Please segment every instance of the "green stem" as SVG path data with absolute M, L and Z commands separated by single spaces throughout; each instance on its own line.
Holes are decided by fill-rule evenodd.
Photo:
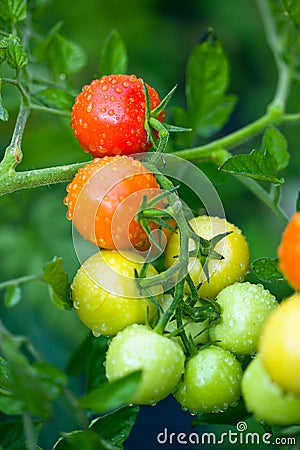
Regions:
M 249 139 L 261 133 L 269 125 L 284 122 L 284 116 L 273 107 L 269 112 L 258 119 L 236 131 L 233 132 L 223 137 L 204 145 L 182 150 L 171 153 L 177 156 L 189 160 L 194 160 L 201 159 L 205 157 L 210 157 L 213 152 L 223 149 L 229 150 L 239 145 Z M 289 122 L 291 119 L 289 116 Z M 299 118 L 297 114 L 297 119 Z
M 250 178 L 238 175 L 234 176 L 262 201 L 274 214 L 280 221 L 285 227 L 289 220 L 289 218 L 279 205 L 275 203 L 273 199 L 269 193 L 258 183 L 254 180 Z
M 37 112 L 42 112 L 56 115 L 69 118 L 71 117 L 71 113 L 70 111 L 55 109 L 57 108 L 50 108 L 45 106 L 33 104 L 31 104 L 31 110 Z
M 75 175 L 79 168 L 83 167 L 87 162 L 68 165 L 49 168 L 26 171 L 5 173 L 0 178 L 0 196 L 6 194 L 14 192 L 23 189 L 34 188 L 63 182 L 67 182 Z
M 284 110 L 290 87 L 291 79 L 291 69 L 282 58 L 284 52 L 284 48 L 282 44 L 282 36 L 279 36 L 276 29 L 274 19 L 269 4 L 268 0 L 256 0 L 257 7 L 259 11 L 265 29 L 265 33 L 269 46 L 273 54 L 277 69 L 278 79 L 275 94 L 271 105 L 277 105 L 283 112 Z
M 28 450 L 36 450 L 37 447 L 36 442 L 35 433 L 32 419 L 30 413 L 26 410 L 23 414 L 23 423 L 25 436 L 26 444 Z
M 0 283 L 0 290 L 2 290 L 8 288 L 8 287 L 17 285 L 32 281 L 38 280 L 41 279 L 41 275 L 43 274 L 38 274 L 36 275 L 30 275 L 18 278 L 5 281 Z
M 70 390 L 65 387 L 64 386 L 63 393 L 66 399 L 70 404 L 74 410 L 76 414 L 77 419 L 82 428 L 82 429 L 87 430 L 88 428 L 88 423 L 87 418 L 85 413 L 81 408 L 77 400 L 77 399 Z

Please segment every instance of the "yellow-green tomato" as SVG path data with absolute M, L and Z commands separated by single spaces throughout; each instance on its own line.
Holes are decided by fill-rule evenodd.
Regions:
M 230 406 L 235 404 L 239 400 L 240 394 L 240 386 L 242 375 L 242 367 L 233 354 L 223 348 L 212 345 L 201 350 L 194 356 L 189 359 L 186 365 L 183 379 L 179 384 L 175 396 L 178 402 L 192 413 L 207 413 L 224 411 Z
M 217 243 L 213 250 L 222 255 L 223 259 L 209 259 L 207 267 L 208 269 L 209 281 L 202 267 L 200 260 L 194 256 L 189 258 L 189 272 L 194 283 L 197 287 L 202 282 L 199 292 L 200 296 L 213 298 L 225 287 L 237 281 L 244 281 L 249 268 L 249 259 L 250 261 L 249 248 L 246 239 L 239 228 L 228 222 L 225 218 L 213 217 L 203 215 L 190 220 L 189 224 L 196 233 L 204 239 L 209 240 L 216 236 L 227 232 L 231 232 Z M 180 236 L 179 232 L 172 234 L 166 250 L 166 254 L 165 263 L 167 267 L 172 266 L 177 260 L 179 252 Z M 189 251 L 195 250 L 195 245 L 194 241 L 190 240 Z
M 174 391 L 179 381 L 184 369 L 185 356 L 180 344 L 176 341 L 156 333 L 145 326 L 134 324 L 120 332 L 113 338 L 109 346 L 106 357 L 106 375 L 109 381 L 114 381 L 123 377 L 135 371 L 142 370 L 142 379 L 132 399 L 132 403 L 137 404 L 154 404 L 167 396 Z
M 221 305 L 222 309 L 221 321 L 215 327 L 211 328 L 209 333 L 211 341 L 218 341 L 219 345 L 236 354 L 251 354 L 256 352 L 258 345 L 261 331 L 264 323 L 268 316 L 278 305 L 275 297 L 260 284 L 255 284 L 248 282 L 241 283 L 237 282 L 221 290 L 217 297 L 216 301 Z
M 281 387 L 273 382 L 262 364 L 260 354 L 255 359 L 251 361 L 244 374 L 242 381 L 242 393 L 247 407 L 258 420 L 262 420 L 271 425 L 295 425 L 300 423 L 300 397 L 292 393 L 284 391 Z
M 150 318 L 155 314 L 156 308 L 153 303 L 147 298 L 142 296 L 138 289 L 134 274 L 134 270 L 140 271 L 142 267 L 144 260 L 135 253 L 127 252 L 121 254 L 113 250 L 103 250 L 89 257 L 80 268 L 74 278 L 72 285 L 72 295 L 74 308 L 82 322 L 89 328 L 90 328 L 95 336 L 103 335 L 110 336 L 114 336 L 117 332 L 134 323 L 144 324 L 149 313 Z M 147 270 L 147 278 L 157 274 L 156 269 L 149 263 Z M 151 292 L 159 301 L 160 297 L 157 289 L 153 288 Z

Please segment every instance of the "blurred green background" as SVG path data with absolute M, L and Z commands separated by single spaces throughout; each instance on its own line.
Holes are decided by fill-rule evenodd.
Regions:
M 108 33 L 117 28 L 127 47 L 129 59 L 129 72 L 142 77 L 163 96 L 177 83 L 178 88 L 168 110 L 169 120 L 172 120 L 172 105 L 178 104 L 184 106 L 185 65 L 189 54 L 208 27 L 213 27 L 222 43 L 231 65 L 231 77 L 230 92 L 240 97 L 237 107 L 223 133 L 227 133 L 242 126 L 263 114 L 274 93 L 276 82 L 276 72 L 272 56 L 266 43 L 261 22 L 253 0 L 185 0 L 126 0 L 87 0 L 83 3 L 66 0 L 51 0 L 38 19 L 38 28 L 45 34 L 59 21 L 63 21 L 62 34 L 81 45 L 87 55 L 87 65 L 73 79 L 75 90 L 79 92 L 82 85 L 90 82 L 98 73 L 101 47 Z M 23 191 L 0 198 L 0 281 L 40 272 L 44 263 L 52 259 L 55 255 L 63 257 L 63 264 L 71 279 L 79 265 L 73 246 L 70 222 L 65 219 L 66 208 L 63 204 L 65 185 L 54 185 L 29 191 Z M 46 359 L 64 368 L 73 350 L 86 334 L 86 329 L 79 321 L 73 312 L 61 312 L 49 300 L 47 287 L 37 282 L 22 286 L 23 300 L 16 308 L 8 310 L 3 304 L 3 292 L 1 292 L 0 313 L 4 322 L 13 333 L 20 333 L 28 336 Z M 208 175 L 218 191 L 224 206 L 227 218 L 241 228 L 249 241 L 252 259 L 261 256 L 275 256 L 283 227 L 273 215 L 259 201 L 231 176 L 219 173 L 213 165 L 205 163 L 199 166 Z M 74 139 L 68 120 L 47 115 L 33 113 L 29 120 L 23 143 L 24 158 L 19 170 L 44 167 L 83 161 L 88 159 Z M 298 125 L 281 127 L 288 140 L 291 157 L 290 166 L 283 175 L 288 179 L 283 189 L 282 206 L 289 215 L 294 211 L 299 183 L 300 160 L 298 148 L 299 134 Z M 57 423 L 49 424 L 43 435 L 45 449 L 56 439 L 57 429 L 68 431 L 73 425 L 65 411 L 58 428 Z M 15 117 L 14 109 L 7 103 L 11 118 L 9 122 L 0 124 L 0 154 L 4 150 L 10 139 Z M 289 106 L 291 111 L 297 110 L 300 98 L 299 87 L 294 87 Z M 280 298 L 289 292 L 285 285 L 266 286 Z M 2 97 L 16 101 L 11 88 L 4 87 Z M 249 142 L 237 151 L 249 151 L 257 145 L 259 141 Z M 144 450 L 156 447 L 144 441 Z M 191 421 L 186 412 L 181 423 Z M 149 414 L 150 420 L 156 413 L 154 407 Z M 179 423 L 175 416 L 173 420 L 175 430 Z M 74 385 L 74 389 L 80 389 L 80 385 Z

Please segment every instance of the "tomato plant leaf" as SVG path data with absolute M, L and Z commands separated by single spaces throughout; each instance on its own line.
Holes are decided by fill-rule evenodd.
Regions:
M 244 176 L 260 181 L 265 181 L 276 184 L 281 184 L 284 182 L 283 178 L 277 178 L 277 161 L 275 157 L 267 151 L 259 151 L 254 149 L 250 154 L 239 154 L 232 157 L 225 161 L 219 168 L 222 171 Z
M 12 383 L 9 372 L 7 363 L 5 359 L 0 356 L 0 388 L 9 389 L 12 387 Z
M 4 302 L 5 300 L 5 305 L 8 307 L 13 307 L 20 303 L 21 297 L 21 290 L 20 286 L 16 285 L 12 285 L 8 287 L 5 293 Z
M 283 0 L 283 3 L 285 10 L 289 15 L 291 19 L 296 25 L 300 25 L 300 4 L 298 0 Z
M 0 15 L 2 19 L 6 21 L 10 20 L 14 23 L 21 21 L 25 19 L 27 14 L 27 1 L 25 0 L 0 0 Z
M 109 338 L 102 336 L 96 338 L 90 333 L 77 348 L 70 359 L 66 369 L 68 374 L 73 375 L 77 375 L 83 373 L 85 373 L 87 379 L 86 383 L 88 391 L 97 387 L 106 382 L 105 369 L 104 362 L 108 346 Z
M 23 450 L 27 448 L 24 431 L 24 425 L 22 421 L 8 421 L 0 423 L 0 448 L 7 450 Z M 37 438 L 42 424 L 38 421 L 34 421 L 33 423 L 34 431 Z
M 137 388 L 141 378 L 141 371 L 135 372 L 123 378 L 110 383 L 106 383 L 99 387 L 90 391 L 83 397 L 79 401 L 82 408 L 89 409 L 96 413 L 101 414 L 113 410 L 131 402 L 133 395 Z
M 24 340 L 22 337 L 15 337 L 1 331 L 0 338 L 0 348 L 7 362 L 7 366 L 11 377 L 13 393 L 18 402 L 22 405 L 23 409 L 26 409 L 35 415 L 40 417 L 47 418 L 51 417 L 52 411 L 52 406 L 51 402 L 57 397 L 66 381 L 64 373 L 54 366 L 48 363 L 40 362 L 35 362 L 32 366 L 21 350 L 20 347 Z
M 50 31 L 47 37 L 37 45 L 34 51 L 34 56 L 40 60 L 46 60 L 53 76 L 60 80 L 70 73 L 74 73 L 81 69 L 86 64 L 86 55 L 82 48 L 76 43 L 67 39 L 59 32 L 62 26 L 62 22 L 58 22 Z
M 11 39 L 10 37 L 6 50 L 6 59 L 7 63 L 12 69 L 19 70 L 25 67 L 28 63 L 28 55 L 26 50 L 25 49 L 20 43 L 18 39 L 14 37 L 12 37 Z
M 278 259 L 276 258 L 262 257 L 255 260 L 251 263 L 251 269 L 255 274 L 258 278 L 264 282 L 279 282 L 284 281 L 283 275 L 279 269 L 278 264 Z
M 208 137 L 217 132 L 227 121 L 236 103 L 236 96 L 226 94 L 229 83 L 229 65 L 221 44 L 220 42 L 212 31 L 208 31 L 205 37 L 193 50 L 189 58 L 186 71 L 186 87 L 187 111 L 177 107 L 174 112 L 176 121 L 178 125 L 191 127 L 193 130 L 192 134 L 197 134 L 201 136 Z
M 74 97 L 63 89 L 53 88 L 47 88 L 40 91 L 33 96 L 46 106 L 51 107 L 58 108 L 56 109 L 70 111 L 74 102 Z
M 274 156 L 277 162 L 278 170 L 284 169 L 289 163 L 290 156 L 288 150 L 287 142 L 285 137 L 277 128 L 273 126 L 269 126 L 266 130 L 263 136 L 262 143 L 261 151 L 266 151 L 270 154 Z
M 128 63 L 127 51 L 124 43 L 120 35 L 116 30 L 112 30 L 105 40 L 102 48 L 100 64 L 99 77 L 104 75 L 115 74 L 122 74 L 126 73 L 127 69 Z
M 53 450 L 108 450 L 119 450 L 119 448 L 111 445 L 100 438 L 94 431 L 90 430 L 86 430 L 84 431 L 80 430 L 76 430 L 70 433 L 64 433 L 63 436 L 57 442 L 53 447 Z
M 63 268 L 62 263 L 62 258 L 55 257 L 51 262 L 47 263 L 44 267 L 44 272 L 42 276 L 43 281 L 48 284 L 50 292 L 52 299 L 57 306 L 62 309 L 71 310 L 73 307 L 72 301 L 70 295 L 70 284 L 69 279 L 67 274 Z
M 126 406 L 121 408 L 116 411 L 98 418 L 92 421 L 90 425 L 90 428 L 106 441 L 107 441 L 118 448 L 123 449 L 123 443 L 129 435 L 131 430 L 134 425 L 139 411 L 139 407 L 132 407 Z

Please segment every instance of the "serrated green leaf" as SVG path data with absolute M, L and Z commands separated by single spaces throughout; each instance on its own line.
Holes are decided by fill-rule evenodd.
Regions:
M 127 69 L 128 62 L 127 51 L 124 43 L 120 35 L 116 30 L 112 30 L 104 42 L 101 54 L 100 64 L 99 77 L 104 75 L 115 74 L 119 74 L 126 73 Z
M 25 67 L 28 63 L 28 56 L 26 51 L 24 48 L 16 38 L 13 38 L 9 40 L 6 50 L 6 59 L 7 63 L 12 69 L 19 70 Z
M 285 10 L 289 15 L 291 19 L 296 25 L 300 25 L 300 5 L 299 0 L 283 0 L 283 3 Z
M 74 102 L 74 96 L 70 95 L 69 93 L 62 89 L 52 88 L 47 88 L 40 91 L 33 96 L 46 106 L 68 111 L 71 110 L 72 106 Z
M 64 269 L 62 265 L 62 258 L 57 258 L 55 257 L 52 261 L 46 264 L 43 268 L 44 272 L 42 276 L 42 280 L 49 285 L 50 291 L 51 296 L 54 303 L 60 308 L 68 310 L 71 310 L 73 307 L 72 301 L 70 295 L 70 284 L 68 276 Z
M 262 152 L 263 151 L 254 150 L 249 154 L 242 154 L 236 155 L 231 158 L 227 160 L 221 165 L 219 169 L 225 172 L 233 173 L 239 175 L 245 176 L 259 181 L 265 181 L 276 184 L 281 184 L 285 181 L 283 179 L 276 176 L 278 167 L 276 158 L 273 155 L 266 151 Z
M 251 263 L 251 269 L 260 280 L 264 282 L 269 282 L 269 283 L 285 281 L 283 275 L 279 269 L 278 264 L 278 259 L 276 258 L 262 257 L 255 260 Z
M 284 169 L 289 163 L 290 155 L 289 155 L 287 142 L 285 137 L 277 128 L 273 126 L 269 126 L 263 135 L 262 144 L 261 150 L 263 151 L 267 150 L 269 154 L 273 155 L 276 158 L 278 170 Z
M 23 450 L 27 448 L 25 436 L 24 431 L 24 425 L 22 421 L 8 421 L 0 423 L 0 443 L 1 447 L 5 450 Z M 33 422 L 34 430 L 36 437 L 38 436 L 42 424 L 38 421 Z
M 99 437 L 120 449 L 123 449 L 123 443 L 129 435 L 136 421 L 139 410 L 139 407 L 131 407 L 127 406 L 121 408 L 114 412 L 103 416 L 98 418 L 91 422 L 90 428 L 97 433 Z
M 92 390 L 79 400 L 79 402 L 82 408 L 89 409 L 96 413 L 101 414 L 113 410 L 131 402 L 132 397 L 137 388 L 141 378 L 141 371 L 135 372 L 123 378 L 110 383 L 107 383 L 97 388 Z
M 18 305 L 21 299 L 21 290 L 20 286 L 16 285 L 12 285 L 8 287 L 5 293 L 4 301 L 6 306 L 10 308 L 15 306 Z
M 83 431 L 81 430 L 77 430 L 70 433 L 64 433 L 62 439 L 61 437 L 53 447 L 53 450 L 114 450 L 119 450 L 118 448 L 101 439 L 97 434 L 91 430 L 87 430 Z
M 25 19 L 27 14 L 27 1 L 25 0 L 0 0 L 0 15 L 3 20 L 7 21 L 8 20 L 12 20 L 14 24 L 15 23 L 19 21 L 21 21 Z
M 229 67 L 228 62 L 220 42 L 211 30 L 206 36 L 193 50 L 189 58 L 186 73 L 186 83 L 187 111 L 177 108 L 174 112 L 176 124 L 182 126 L 187 126 L 192 128 L 194 133 L 206 137 L 210 136 L 221 128 L 227 121 L 236 103 L 236 97 L 226 94 L 229 83 Z

